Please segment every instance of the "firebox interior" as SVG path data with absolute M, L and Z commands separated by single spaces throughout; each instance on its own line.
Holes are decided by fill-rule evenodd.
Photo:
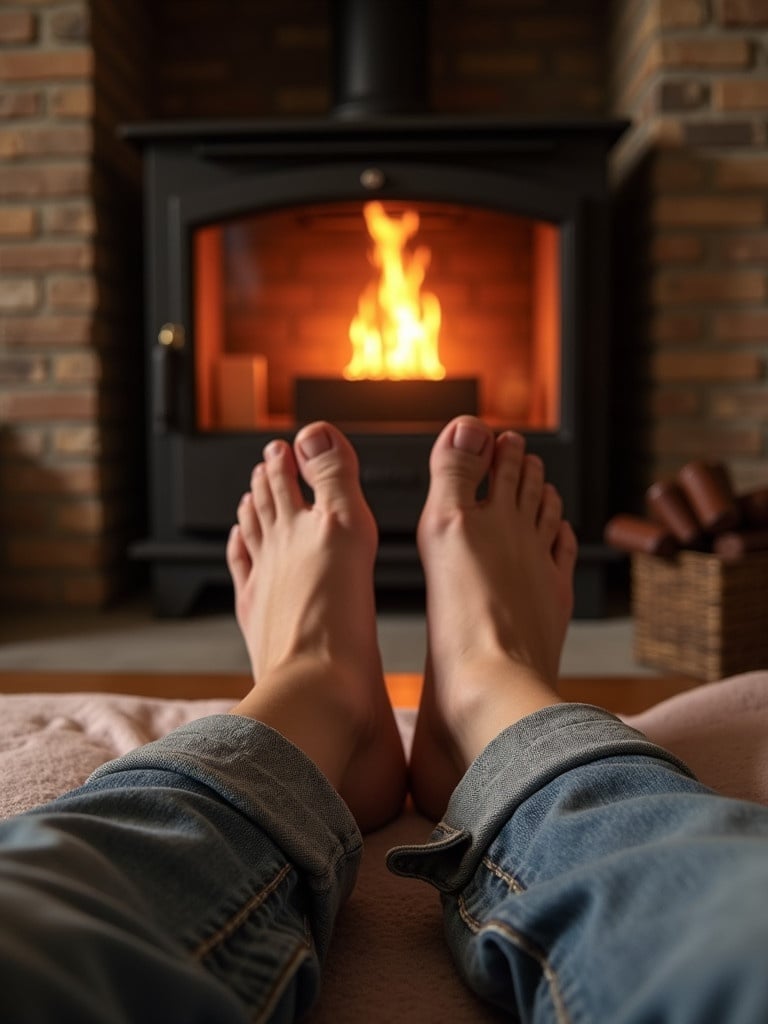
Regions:
M 364 202 L 344 201 L 305 204 L 264 210 L 196 227 L 192 239 L 194 315 L 193 334 L 197 430 L 207 432 L 292 429 L 304 412 L 296 407 L 297 382 L 319 381 L 312 412 L 343 423 L 355 382 L 346 382 L 344 408 L 334 402 L 333 380 L 341 381 L 352 354 L 350 327 L 366 291 L 370 294 L 382 272 L 364 217 Z M 475 382 L 478 413 L 494 425 L 552 432 L 560 426 L 561 384 L 561 238 L 557 223 L 466 204 L 388 199 L 382 205 L 393 223 L 415 213 L 419 227 L 403 251 L 406 262 L 420 261 L 423 305 L 434 296 L 439 304 L 439 359 L 445 370 L 445 385 L 462 380 Z M 419 408 L 419 388 L 408 389 L 415 399 L 393 402 L 395 420 L 431 430 L 440 417 Z M 391 429 L 393 418 L 378 412 L 365 425 L 371 431 Z M 367 416 L 347 412 L 346 419 L 359 422 Z M 439 396 L 439 380 L 428 394 Z M 386 389 L 398 386 L 388 379 Z

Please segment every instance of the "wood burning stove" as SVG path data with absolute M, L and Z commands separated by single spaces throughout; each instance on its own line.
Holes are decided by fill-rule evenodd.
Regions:
M 153 393 L 146 442 L 151 501 L 149 536 L 134 551 L 151 562 L 155 608 L 163 614 L 183 613 L 206 584 L 226 581 L 223 544 L 238 501 L 264 443 L 273 436 L 291 437 L 301 419 L 322 416 L 345 425 L 361 458 L 363 486 L 380 526 L 381 545 L 376 584 L 381 588 L 416 588 L 422 584 L 413 535 L 427 485 L 427 460 L 433 437 L 459 404 L 477 401 L 478 412 L 500 429 L 511 425 L 526 434 L 529 449 L 543 457 L 582 543 L 576 583 L 578 616 L 602 614 L 607 552 L 599 540 L 606 515 L 608 344 L 608 207 L 605 155 L 626 124 L 611 120 L 547 123 L 409 116 L 364 121 L 161 123 L 126 127 L 124 134 L 145 149 L 147 323 L 146 368 Z M 349 329 L 382 269 L 366 222 L 372 205 L 382 210 L 393 232 L 410 218 L 403 258 L 420 272 L 423 292 L 439 300 L 439 361 L 445 376 L 421 386 L 414 380 L 345 380 L 353 352 Z M 381 340 L 383 312 L 373 312 Z

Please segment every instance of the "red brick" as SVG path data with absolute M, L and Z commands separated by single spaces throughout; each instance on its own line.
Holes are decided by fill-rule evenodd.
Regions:
M 752 54 L 750 43 L 744 39 L 725 36 L 713 37 L 698 35 L 687 37 L 669 37 L 660 39 L 661 64 L 668 68 L 697 68 L 716 69 L 736 67 L 747 67 L 751 64 Z
M 70 49 L 55 51 L 56 50 L 36 50 L 0 51 L 0 80 L 13 81 L 28 81 L 32 80 L 49 81 L 73 78 L 86 78 L 93 73 L 93 55 L 90 49 Z
M 714 319 L 714 333 L 716 338 L 723 341 L 768 343 L 768 310 L 764 309 L 726 312 L 719 312 Z
M 29 420 L 41 420 L 72 419 L 76 420 L 91 419 L 96 415 L 98 408 L 97 397 L 94 391 L 72 393 L 57 391 L 17 391 L 10 393 L 0 394 L 0 412 L 8 422 L 19 422 Z
M 24 426 L 9 427 L 0 432 L 0 455 L 8 463 L 15 458 L 27 459 L 43 454 L 47 446 L 48 432 L 45 428 L 31 428 Z
M 662 192 L 670 190 L 680 190 L 687 191 L 703 184 L 705 177 L 705 167 L 703 162 L 692 157 L 666 153 L 656 157 L 653 161 L 650 176 L 650 184 L 653 189 Z
M 65 235 L 90 236 L 96 234 L 96 217 L 93 205 L 89 200 L 84 202 L 52 205 L 43 210 L 43 228 L 48 234 Z
M 43 156 L 63 156 L 72 155 L 79 156 L 89 154 L 93 147 L 92 129 L 88 126 L 80 125 L 51 128 L 25 127 L 0 132 L 0 158 L 10 159 Z
M 0 321 L 0 342 L 6 345 L 33 345 L 37 346 L 86 344 L 91 338 L 92 322 L 91 317 L 75 316 L 27 316 L 23 317 L 3 317 Z
M 47 298 L 51 309 L 59 311 L 91 311 L 96 308 L 98 300 L 98 288 L 93 278 L 89 276 L 63 276 L 57 277 L 52 277 L 47 280 Z
M 35 117 L 42 111 L 42 93 L 36 90 L 0 90 L 0 119 L 21 118 Z
M 7 383 L 15 384 L 20 383 L 38 383 L 45 380 L 47 376 L 47 364 L 46 360 L 38 356 L 15 355 L 9 356 L 0 353 L 0 384 Z
M 663 196 L 655 200 L 652 207 L 652 219 L 655 224 L 666 226 L 726 226 L 739 225 L 758 226 L 764 224 L 766 219 L 766 203 L 762 198 L 744 197 L 722 197 L 714 195 L 690 195 L 688 196 Z
M 0 312 L 15 312 L 34 309 L 38 306 L 40 295 L 38 283 L 34 279 L 6 277 L 0 280 Z
M 52 37 L 57 40 L 65 42 L 84 42 L 88 40 L 90 32 L 89 12 L 85 4 L 77 8 L 68 8 L 51 12 L 49 19 L 49 25 Z
M 701 261 L 705 252 L 704 242 L 700 237 L 692 235 L 658 235 L 652 239 L 650 249 L 651 260 L 657 263 L 693 263 Z
M 115 596 L 117 585 L 113 572 L 108 575 L 91 573 L 67 576 L 61 583 L 60 592 L 60 600 L 69 607 L 100 608 L 109 603 Z
M 100 437 L 98 428 L 92 425 L 60 427 L 54 429 L 52 437 L 53 443 L 53 451 L 58 455 L 94 456 L 99 454 L 100 448 Z
M 88 163 L 49 164 L 45 166 L 0 166 L 0 198 L 40 198 L 84 195 L 88 190 L 90 171 Z
M 707 21 L 707 12 L 705 7 L 704 0 L 662 0 L 655 4 L 655 10 L 659 25 L 664 29 L 683 28 L 692 28 L 701 26 Z
M 697 422 L 689 425 L 676 422 L 659 422 L 651 427 L 650 436 L 652 449 L 657 455 L 662 453 L 668 456 L 679 456 L 681 461 L 696 458 L 726 457 L 736 455 L 756 455 L 762 453 L 762 430 L 758 427 L 746 427 L 742 428 L 728 427 L 720 423 L 713 425 Z
M 0 272 L 36 270 L 36 271 L 87 269 L 93 265 L 94 254 L 92 245 L 84 242 L 74 243 L 70 242 L 48 243 L 42 241 L 37 243 L 0 245 Z
M 17 569 L 39 568 L 53 571 L 63 568 L 94 568 L 103 564 L 103 552 L 100 540 L 69 537 L 62 539 L 53 539 L 42 537 L 36 537 L 31 539 L 11 537 L 6 543 L 8 565 Z
M 656 100 L 658 108 L 663 111 L 687 111 L 700 109 L 708 106 L 710 93 L 709 84 L 692 79 L 664 81 L 658 83 L 656 87 Z
M 717 7 L 718 18 L 721 24 L 729 27 L 740 26 L 746 27 L 768 25 L 768 6 L 764 0 L 718 0 Z
M 700 395 L 692 389 L 666 388 L 653 392 L 650 401 L 650 410 L 653 415 L 659 417 L 684 416 L 692 416 L 700 413 L 702 403 Z
M 65 533 L 88 534 L 98 535 L 108 528 L 110 517 L 103 501 L 97 500 L 70 501 L 56 507 L 54 518 L 54 529 Z
M 651 318 L 649 328 L 649 336 L 652 341 L 659 343 L 686 343 L 700 340 L 704 335 L 704 326 L 703 317 L 698 313 L 658 312 Z
M 14 467 L 12 473 L 8 474 L 4 482 L 4 495 L 44 495 L 49 496 L 66 494 L 81 495 L 96 495 L 101 489 L 101 473 L 96 462 L 84 462 L 79 464 L 70 463 L 53 467 L 45 464 L 22 464 Z
M 721 188 L 734 188 L 743 189 L 747 188 L 762 189 L 768 188 L 768 158 L 748 156 L 743 158 L 719 161 L 714 168 L 714 183 Z
M 16 498 L 12 500 L 4 500 L 0 505 L 0 529 L 7 531 L 17 531 L 21 530 L 27 533 L 34 531 L 42 533 L 50 529 L 50 510 L 49 503 L 39 498 Z
M 751 302 L 764 300 L 768 295 L 766 284 L 766 273 L 754 270 L 730 271 L 715 271 L 692 270 L 688 271 L 669 271 L 655 275 L 652 280 L 652 297 L 657 302 L 667 304 L 676 304 L 692 302 L 710 303 Z
M 724 238 L 720 243 L 718 248 L 724 259 L 729 262 L 738 263 L 754 263 L 768 265 L 768 233 L 763 232 L 754 234 L 731 236 Z
M 768 110 L 768 78 L 717 79 L 713 84 L 713 99 L 715 108 L 723 111 L 762 110 Z
M 99 380 L 101 375 L 100 360 L 94 352 L 81 352 L 53 356 L 53 375 L 56 382 L 64 384 L 81 383 L 89 383 Z
M 73 86 L 66 88 L 59 88 L 52 91 L 50 98 L 50 107 L 54 116 L 61 118 L 86 118 L 91 117 L 94 111 L 94 94 L 92 86 Z
M 652 378 L 658 381 L 716 381 L 725 380 L 738 381 L 760 379 L 763 369 L 763 361 L 759 356 L 749 353 L 727 352 L 694 352 L 656 352 L 652 359 Z
M 37 210 L 33 207 L 21 206 L 0 207 L 0 237 L 31 237 L 37 232 Z
M 31 43 L 36 37 L 37 33 L 37 21 L 35 15 L 29 12 L 0 11 L 0 44 Z
M 768 421 L 768 392 L 767 388 L 755 389 L 738 388 L 731 391 L 715 394 L 711 401 L 711 411 L 714 416 L 725 419 L 752 419 L 763 422 Z
M 681 131 L 681 141 L 684 145 L 692 147 L 740 147 L 751 146 L 757 142 L 758 134 L 756 126 L 750 121 L 700 120 L 687 120 L 680 125 Z

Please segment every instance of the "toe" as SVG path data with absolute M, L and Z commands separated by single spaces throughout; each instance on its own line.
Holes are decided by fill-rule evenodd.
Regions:
M 552 547 L 557 536 L 562 517 L 562 500 L 556 488 L 550 483 L 544 483 L 538 519 L 539 532 L 543 541 L 548 550 Z
M 226 560 L 235 588 L 237 596 L 245 586 L 251 569 L 252 563 L 247 547 L 242 535 L 242 530 L 239 524 L 235 524 L 230 532 L 226 548 Z
M 237 511 L 237 516 L 240 542 L 244 545 L 251 561 L 256 557 L 259 543 L 261 539 L 261 531 L 250 491 L 242 496 Z
M 570 577 L 573 573 L 578 555 L 578 543 L 570 523 L 566 520 L 561 520 L 552 550 L 555 563 L 559 571 L 565 576 Z
M 290 516 L 306 506 L 298 482 L 298 467 L 291 447 L 284 440 L 274 440 L 265 447 L 264 454 L 267 475 L 277 516 Z
M 491 475 L 490 499 L 506 507 L 513 507 L 516 503 L 523 462 L 525 442 L 521 435 L 510 431 L 505 431 L 496 440 Z
M 494 451 L 494 436 L 490 428 L 481 421 L 471 416 L 461 416 L 450 422 L 439 435 L 433 447 L 430 459 L 430 471 L 431 475 L 428 501 L 444 507 L 467 507 L 475 502 L 479 485 L 490 467 Z
M 518 495 L 518 503 L 521 511 L 535 522 L 537 520 L 544 487 L 544 470 L 543 461 L 537 456 L 528 454 L 524 456 Z
M 255 466 L 251 478 L 251 492 L 252 502 L 259 525 L 262 530 L 267 529 L 274 523 L 276 516 L 275 505 L 265 463 L 261 462 Z
M 315 506 L 320 509 L 334 512 L 343 517 L 359 508 L 364 499 L 360 488 L 358 459 L 350 442 L 338 429 L 326 422 L 316 422 L 305 427 L 298 433 L 294 442 L 294 449 L 299 470 L 313 491 Z

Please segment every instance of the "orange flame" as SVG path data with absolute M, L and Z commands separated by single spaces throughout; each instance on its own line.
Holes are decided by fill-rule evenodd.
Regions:
M 388 216 L 380 202 L 374 201 L 365 204 L 363 212 L 368 231 L 375 244 L 371 256 L 373 265 L 380 270 L 379 278 L 365 288 L 358 301 L 358 312 L 348 329 L 354 355 L 342 372 L 346 379 L 405 379 L 414 378 L 441 379 L 447 374 L 438 356 L 438 339 L 441 322 L 441 308 L 437 296 L 420 290 L 431 258 L 431 249 L 421 245 L 411 253 L 405 252 L 406 243 L 419 231 L 419 216 L 416 210 L 406 210 L 400 218 Z

